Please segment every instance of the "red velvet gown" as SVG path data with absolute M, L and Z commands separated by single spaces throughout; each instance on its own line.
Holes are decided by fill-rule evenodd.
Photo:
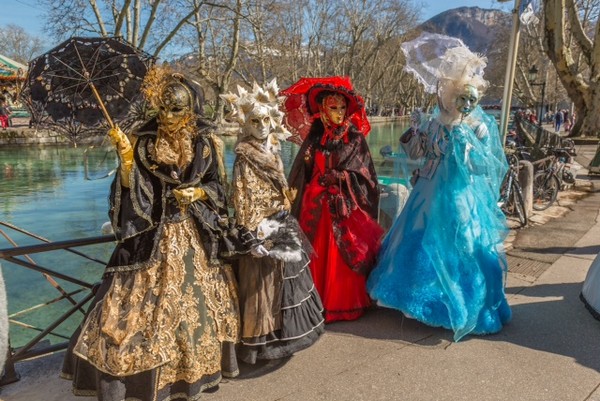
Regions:
M 378 202 L 377 181 L 371 157 L 363 135 L 355 130 L 350 130 L 342 140 L 342 144 L 334 149 L 327 149 L 325 141 L 317 136 L 307 137 L 294 164 L 290 177 L 290 185 L 300 190 L 293 211 L 298 217 L 300 225 L 310 240 L 314 249 L 310 266 L 314 282 L 324 305 L 326 322 L 358 319 L 372 303 L 366 289 L 366 278 L 373 266 L 380 244 L 383 231 L 376 221 Z M 345 178 L 335 185 L 324 186 L 319 183 L 319 178 L 331 168 L 344 172 Z M 345 213 L 340 211 L 340 199 L 347 205 Z

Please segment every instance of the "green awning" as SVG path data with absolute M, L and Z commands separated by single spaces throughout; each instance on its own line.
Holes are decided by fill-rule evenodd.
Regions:
M 0 54 L 0 68 L 4 68 L 5 67 L 14 70 L 22 69 L 23 70 L 27 70 L 27 66 L 4 55 Z
M 26 74 L 28 67 L 25 65 L 6 56 L 0 54 L 0 77 L 15 77 L 19 76 L 24 77 Z

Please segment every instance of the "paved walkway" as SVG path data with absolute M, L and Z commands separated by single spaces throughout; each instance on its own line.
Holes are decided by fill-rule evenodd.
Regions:
M 330 324 L 321 340 L 312 347 L 277 365 L 268 365 L 252 368 L 244 366 L 240 377 L 222 383 L 218 391 L 202 398 L 208 401 L 303 401 L 308 400 L 339 401 L 441 400 L 600 401 L 600 322 L 592 318 L 579 299 L 582 284 L 592 260 L 600 251 L 600 179 L 588 176 L 583 169 L 579 176 L 579 185 L 587 185 L 589 190 L 584 196 L 561 196 L 561 204 L 535 216 L 537 220 L 528 228 L 516 230 L 507 243 L 510 266 L 507 283 L 507 293 L 514 315 L 512 322 L 497 335 L 468 337 L 457 343 L 453 342 L 451 332 L 426 326 L 404 317 L 398 312 L 385 309 L 374 309 L 357 321 Z M 91 400 L 95 398 L 71 396 L 70 382 L 57 378 L 63 353 L 17 364 L 22 381 L 3 387 L 0 399 L 8 401 L 56 401 Z M 565 212 L 555 213 L 556 208 L 566 208 Z

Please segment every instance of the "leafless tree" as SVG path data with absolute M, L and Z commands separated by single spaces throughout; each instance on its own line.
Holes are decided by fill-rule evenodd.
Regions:
M 41 52 L 43 48 L 42 40 L 38 37 L 29 35 L 22 27 L 10 24 L 4 27 L 0 27 L 0 53 L 1 53 L 17 61 L 26 65 L 30 59 Z
M 56 38 L 77 35 L 120 35 L 132 43 L 154 55 L 178 64 L 193 74 L 206 86 L 217 119 L 221 118 L 223 105 L 218 95 L 231 89 L 237 84 L 248 86 L 254 81 L 263 83 L 277 76 L 281 88 L 304 76 L 347 75 L 351 77 L 358 92 L 366 98 L 368 105 L 411 108 L 424 97 L 417 84 L 402 71 L 404 61 L 399 46 L 405 35 L 415 27 L 418 21 L 419 9 L 415 2 L 410 0 L 383 0 L 376 2 L 364 0 L 332 1 L 294 0 L 67 0 L 61 3 L 50 0 L 41 0 L 47 11 L 48 28 Z
M 247 0 L 223 0 L 218 4 L 206 3 L 204 7 L 197 7 L 192 23 L 194 30 L 194 34 L 187 37 L 191 40 L 189 49 L 193 50 L 188 57 L 188 61 L 183 63 L 186 68 L 211 90 L 210 102 L 213 107 L 213 117 L 219 122 L 223 115 L 224 103 L 218 95 L 227 92 L 230 88 L 239 61 L 241 25 L 244 17 L 242 12 Z M 201 0 L 192 0 L 197 4 L 199 4 Z
M 39 0 L 43 5 L 46 11 L 46 29 L 55 39 L 61 40 L 71 36 L 89 36 L 93 35 L 102 36 L 121 36 L 134 45 L 158 57 L 180 32 L 184 26 L 190 22 L 199 8 L 208 2 L 202 1 L 188 0 L 67 0 L 59 2 L 52 0 Z
M 357 90 L 366 98 L 368 103 L 397 102 L 397 95 L 385 94 L 385 87 L 389 91 L 390 83 L 402 80 L 401 73 L 403 62 L 399 48 L 403 35 L 416 26 L 419 11 L 408 0 L 386 0 L 378 2 L 355 0 L 344 2 L 291 1 L 255 0 L 247 10 L 244 22 L 250 26 L 250 33 L 244 36 L 241 55 L 244 62 L 239 64 L 239 78 L 247 85 L 253 80 L 262 81 L 277 77 L 283 86 L 292 83 L 302 76 L 346 75 L 351 77 Z

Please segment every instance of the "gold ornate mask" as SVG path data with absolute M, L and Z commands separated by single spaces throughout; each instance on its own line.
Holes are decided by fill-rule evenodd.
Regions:
M 179 82 L 169 82 L 162 87 L 158 101 L 158 123 L 169 132 L 175 132 L 182 128 L 192 119 L 193 113 L 192 107 L 193 101 L 193 97 L 191 92 L 186 86 Z
M 321 119 L 326 126 L 333 124 L 338 125 L 342 124 L 345 119 L 346 115 L 347 107 L 347 103 L 346 99 L 343 95 L 337 94 L 333 94 L 325 97 L 319 107 L 321 116 Z

